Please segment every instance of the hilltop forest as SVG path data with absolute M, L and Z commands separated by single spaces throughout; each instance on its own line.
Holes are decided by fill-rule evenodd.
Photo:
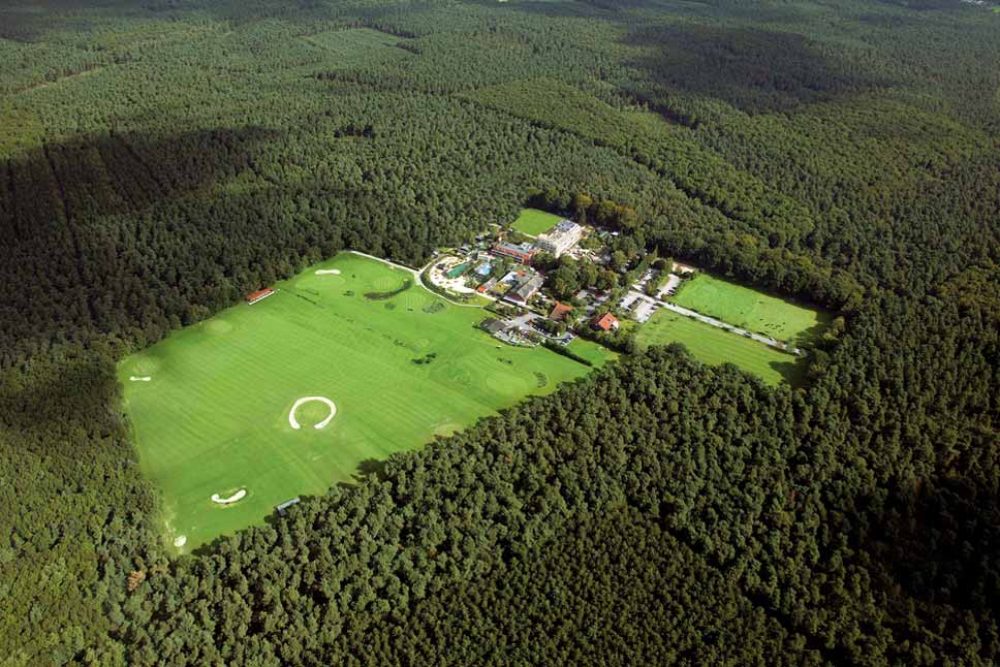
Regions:
M 632 1 L 322 0 L 13 0 L 0 7 L 0 428 L 0 663 L 7 665 L 834 664 L 985 665 L 1000 661 L 1000 38 L 1000 11 L 958 0 Z M 684 259 L 738 281 L 838 311 L 846 325 L 811 349 L 807 386 L 770 388 L 732 366 L 703 367 L 678 346 L 651 348 L 424 448 L 365 465 L 356 478 L 257 526 L 175 559 L 160 539 L 160 498 L 140 472 L 114 371 L 116 360 L 237 302 L 244 293 L 349 247 L 416 266 L 438 245 L 462 242 L 493 223 L 511 221 L 527 202 L 620 231 L 616 247 L 632 262 L 645 252 Z

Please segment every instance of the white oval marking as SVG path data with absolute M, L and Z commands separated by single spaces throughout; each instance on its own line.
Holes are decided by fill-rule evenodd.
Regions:
M 247 492 L 245 489 L 241 489 L 229 497 L 223 498 L 218 494 L 214 494 L 211 496 L 211 500 L 216 503 L 224 505 L 234 503 L 245 497 Z
M 328 425 L 336 414 L 337 410 L 336 406 L 333 401 L 325 397 L 319 396 L 313 396 L 300 398 L 296 400 L 289 412 L 288 419 L 290 426 L 298 431 L 301 427 L 295 416 L 297 409 L 302 405 L 309 402 L 320 402 L 326 405 L 329 409 L 329 413 L 327 417 L 314 426 L 315 429 L 321 429 Z

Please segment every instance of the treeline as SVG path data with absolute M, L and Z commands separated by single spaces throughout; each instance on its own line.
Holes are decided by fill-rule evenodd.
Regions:
M 177 561 L 167 576 L 151 576 L 130 606 L 138 613 L 125 639 L 139 665 L 159 660 L 307 662 L 348 657 L 361 637 L 382 636 L 375 644 L 388 653 L 434 649 L 399 641 L 396 627 L 438 623 L 456 589 L 473 592 L 468 622 L 501 644 L 505 626 L 491 626 L 491 580 L 543 623 L 557 623 L 544 599 L 531 596 L 538 579 L 503 575 L 531 569 L 575 521 L 576 530 L 600 530 L 600 516 L 630 508 L 613 522 L 629 530 L 625 515 L 641 527 L 653 521 L 682 545 L 669 567 L 704 567 L 711 576 L 730 583 L 713 603 L 691 600 L 687 613 L 747 604 L 761 617 L 761 633 L 739 643 L 757 655 L 767 655 L 775 623 L 789 636 L 785 659 L 804 649 L 823 661 L 932 663 L 939 660 L 996 656 L 995 613 L 988 597 L 991 567 L 947 546 L 964 542 L 984 550 L 996 529 L 972 509 L 986 479 L 969 476 L 971 499 L 960 506 L 936 494 L 948 467 L 969 456 L 990 471 L 987 430 L 968 442 L 951 441 L 951 454 L 939 448 L 947 430 L 963 420 L 988 429 L 990 404 L 983 404 L 979 387 L 957 384 L 931 402 L 936 374 L 960 372 L 987 382 L 998 335 L 983 331 L 973 318 L 961 318 L 922 332 L 872 332 L 859 337 L 871 345 L 887 334 L 915 343 L 948 330 L 956 334 L 947 348 L 930 349 L 886 369 L 880 359 L 859 359 L 854 349 L 837 348 L 815 394 L 770 391 L 730 367 L 714 372 L 689 361 L 672 349 L 654 349 L 561 390 L 550 400 L 536 400 L 413 455 L 395 456 L 372 478 L 304 504 L 286 518 L 223 541 L 205 557 Z M 599 581 L 585 587 L 572 569 L 552 570 L 544 578 L 546 588 L 604 596 Z M 921 561 L 918 575 L 879 554 L 909 551 L 920 523 L 942 526 L 922 535 L 939 540 L 907 555 Z M 662 568 L 639 569 L 624 595 L 656 591 Z M 637 631 L 611 617 L 594 617 L 604 633 Z M 870 437 L 878 443 L 879 469 L 871 470 L 864 459 Z M 982 592 L 967 598 L 946 581 L 971 582 Z M 583 651 L 587 633 L 551 650 Z M 599 580 L 607 570 L 597 557 L 587 569 Z M 610 535 L 600 549 L 607 555 L 620 553 Z M 950 319 L 956 310 L 943 304 L 930 310 Z M 582 609 L 567 601 L 567 622 Z M 886 381 L 898 390 L 891 396 L 878 391 Z M 899 327 L 914 329 L 904 309 Z M 676 587 L 662 592 L 676 601 Z M 211 624 L 195 620 L 207 611 Z
M 377 1 L 298 7 L 263 0 L 253 3 L 103 3 L 95 9 L 49 3 L 40 14 L 0 11 L 0 54 L 17 66 L 0 76 L 0 122 L 12 131 L 0 139 L 0 368 L 0 644 L 12 664 L 412 663 L 593 662 L 648 662 L 991 664 L 1000 653 L 996 600 L 998 335 L 996 110 L 981 92 L 998 86 L 993 18 L 971 6 L 929 15 L 887 3 L 841 2 L 835 22 L 823 4 L 764 3 L 750 12 L 738 1 L 665 10 L 656 2 L 390 5 Z M 187 557 L 169 562 L 158 539 L 163 521 L 155 491 L 139 470 L 113 373 L 116 359 L 315 261 L 349 247 L 416 265 L 433 248 L 513 218 L 528 195 L 539 205 L 620 231 L 612 259 L 624 267 L 648 250 L 850 312 L 844 332 L 812 349 L 807 389 L 769 389 L 733 368 L 702 368 L 676 348 L 651 350 L 422 450 L 392 457 L 379 472 Z M 376 61 L 310 43 L 304 36 L 351 26 L 375 27 L 406 41 L 401 57 Z M 568 262 L 560 275 L 566 290 L 603 278 Z

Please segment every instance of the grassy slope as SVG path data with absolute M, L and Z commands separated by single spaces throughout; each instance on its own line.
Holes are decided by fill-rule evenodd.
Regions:
M 706 274 L 699 274 L 690 281 L 686 282 L 671 300 L 679 305 L 719 319 L 742 328 L 771 336 L 781 341 L 802 341 L 830 322 L 828 314 L 797 305 L 776 297 L 770 296 L 749 288 L 724 281 Z
M 374 61 L 403 58 L 409 56 L 408 52 L 395 46 L 402 40 L 392 35 L 369 29 L 359 29 L 326 31 L 303 37 L 308 43 L 326 50 L 338 60 L 339 67 L 350 67 L 370 64 Z
M 450 306 L 432 313 L 424 309 L 439 299 L 418 286 L 387 300 L 368 300 L 364 292 L 396 290 L 410 274 L 348 253 L 278 285 L 279 293 L 253 306 L 239 305 L 122 361 L 119 369 L 144 471 L 162 487 L 168 536 L 186 534 L 188 548 L 263 519 L 275 504 L 297 494 L 319 494 L 335 482 L 349 480 L 363 461 L 419 446 L 439 434 L 447 434 L 532 394 L 551 393 L 558 383 L 585 375 L 587 367 L 543 349 L 497 348 L 496 341 L 474 328 L 485 314 L 481 309 Z M 338 415 L 324 431 L 310 428 L 326 414 L 315 405 L 298 413 L 305 427 L 297 432 L 288 425 L 288 411 L 297 397 L 323 395 L 337 402 Z M 212 493 L 225 495 L 245 486 L 248 497 L 224 509 L 210 502 Z M 341 269 L 342 275 L 314 275 L 319 267 Z M 131 375 L 151 375 L 151 382 L 129 382 Z M 413 363 L 431 352 L 438 356 L 428 364 Z
M 800 382 L 804 361 L 743 337 L 674 313 L 661 308 L 639 331 L 636 342 L 643 348 L 653 345 L 664 345 L 676 342 L 684 344 L 694 357 L 707 364 L 717 365 L 728 362 L 760 378 L 774 387 L 784 381 L 794 385 Z
M 540 210 L 528 208 L 521 211 L 521 213 L 518 218 L 513 224 L 514 229 L 528 235 L 536 236 L 546 231 L 563 219 L 556 215 Z

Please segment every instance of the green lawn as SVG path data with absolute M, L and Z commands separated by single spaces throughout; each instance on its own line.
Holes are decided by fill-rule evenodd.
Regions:
M 728 362 L 760 378 L 773 387 L 783 381 L 795 385 L 800 383 L 805 361 L 747 338 L 672 312 L 661 308 L 650 320 L 639 329 L 637 340 L 639 347 L 644 349 L 653 345 L 665 345 L 676 342 L 684 344 L 694 357 L 707 364 L 716 365 Z
M 685 282 L 671 300 L 680 306 L 692 309 L 744 329 L 765 334 L 781 341 L 800 343 L 814 336 L 829 324 L 830 317 L 828 313 L 807 308 L 700 272 L 692 280 Z
M 399 289 L 411 274 L 353 254 L 342 254 L 278 285 L 278 293 L 252 306 L 238 305 L 122 361 L 118 371 L 143 470 L 162 490 L 166 540 L 187 536 L 185 550 L 264 519 L 277 503 L 300 494 L 319 494 L 338 481 L 350 480 L 363 461 L 410 449 L 473 423 L 532 394 L 551 393 L 559 383 L 586 375 L 588 367 L 545 349 L 502 346 L 475 327 L 488 314 L 480 308 L 451 305 L 418 285 L 388 298 L 378 298 Z M 296 413 L 303 427 L 294 431 L 287 418 L 294 401 L 306 396 L 324 396 L 336 403 L 337 415 L 322 431 L 312 427 L 328 414 L 324 404 L 307 403 Z M 242 488 L 248 492 L 244 499 L 226 508 L 210 501 L 213 493 L 226 497 Z M 600 347 L 581 342 L 585 355 L 601 363 L 610 357 Z M 337 269 L 342 273 L 316 275 L 317 269 Z M 132 377 L 149 377 L 150 381 L 131 381 Z
M 531 236 L 536 236 L 546 231 L 562 220 L 562 217 L 543 211 L 529 208 L 522 210 L 518 218 L 513 224 L 513 228 L 518 231 Z
M 303 37 L 305 41 L 312 45 L 323 49 L 334 56 L 342 68 L 354 67 L 392 59 L 398 59 L 412 55 L 396 45 L 404 40 L 393 35 L 366 28 L 334 30 L 317 33 Z

